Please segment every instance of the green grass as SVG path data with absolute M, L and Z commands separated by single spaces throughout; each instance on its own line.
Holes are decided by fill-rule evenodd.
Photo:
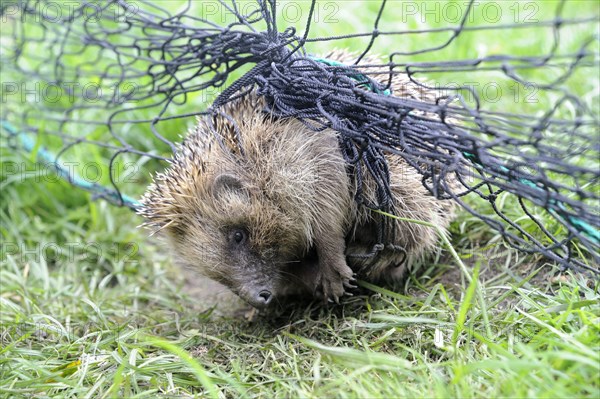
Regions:
M 600 299 L 598 280 L 572 272 L 559 274 L 556 267 L 535 256 L 528 257 L 505 246 L 498 235 L 470 215 L 461 214 L 452 227 L 450 246 L 432 263 L 423 266 L 423 275 L 410 278 L 402 294 L 362 282 L 360 294 L 344 299 L 342 305 L 325 307 L 315 303 L 294 304 L 273 315 L 257 317 L 250 321 L 241 316 L 218 314 L 214 303 L 200 303 L 184 289 L 182 273 L 172 263 L 164 248 L 136 226 L 142 221 L 130 211 L 92 200 L 91 195 L 50 179 L 38 181 L 31 158 L 2 146 L 0 225 L 2 251 L 0 259 L 0 398 L 34 397 L 107 398 L 120 397 L 347 397 L 351 398 L 432 397 L 600 397 Z M 544 39 L 523 37 L 521 32 L 506 32 L 507 37 L 478 49 L 476 38 L 467 36 L 453 48 L 431 55 L 432 59 L 463 59 L 478 51 L 502 53 L 524 52 L 523 41 Z M 351 23 L 368 26 L 377 10 L 377 2 L 367 2 L 363 16 L 352 3 L 349 17 L 321 28 L 323 35 L 345 32 Z M 594 104 L 598 98 L 580 86 L 591 77 L 577 75 L 568 87 Z M 87 147 L 72 155 L 79 159 L 104 159 L 98 149 Z M 598 11 L 594 2 L 580 2 L 575 11 L 591 14 Z M 509 101 L 497 106 L 506 111 L 522 111 L 519 104 Z M 406 37 L 402 45 L 409 49 L 419 48 L 420 41 Z M 518 214 L 518 204 L 505 201 L 506 212 Z M 549 18 L 553 10 L 542 6 L 539 19 Z M 337 47 L 361 48 L 354 41 L 346 40 Z M 146 180 L 142 179 L 130 193 L 141 192 Z M 19 173 L 7 173 L 6 165 L 17 166 Z M 381 52 L 393 45 L 383 40 Z M 573 38 L 584 33 L 574 28 Z

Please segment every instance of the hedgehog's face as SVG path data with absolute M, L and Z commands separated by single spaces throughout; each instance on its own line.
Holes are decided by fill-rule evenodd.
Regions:
M 221 174 L 215 178 L 205 196 L 200 193 L 198 213 L 188 223 L 169 229 L 176 252 L 184 264 L 225 285 L 250 304 L 258 308 L 264 308 L 290 295 L 310 294 L 316 272 L 317 262 L 309 246 L 307 234 L 293 218 L 285 214 L 262 193 L 255 192 L 232 174 Z

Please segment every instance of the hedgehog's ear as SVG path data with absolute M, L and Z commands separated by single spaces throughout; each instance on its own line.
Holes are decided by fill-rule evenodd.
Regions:
M 224 193 L 229 192 L 233 192 L 237 194 L 247 194 L 242 182 L 238 177 L 232 174 L 226 173 L 222 173 L 215 178 L 213 182 L 212 189 L 212 195 L 216 198 L 221 197 Z

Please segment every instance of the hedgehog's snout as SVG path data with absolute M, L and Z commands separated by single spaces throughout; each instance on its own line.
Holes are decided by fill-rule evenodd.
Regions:
M 272 302 L 274 298 L 272 291 L 268 289 L 264 289 L 256 288 L 257 289 L 244 290 L 240 291 L 239 295 L 252 306 L 261 309 L 268 307 Z
M 264 306 L 268 306 L 270 304 L 273 297 L 272 293 L 268 290 L 263 290 L 259 292 L 257 298 L 256 296 L 256 301 L 262 305 Z

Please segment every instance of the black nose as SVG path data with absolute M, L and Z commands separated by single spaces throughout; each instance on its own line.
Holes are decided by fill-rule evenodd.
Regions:
M 271 292 L 267 290 L 262 290 L 258 295 L 257 299 L 258 303 L 265 305 L 267 305 L 271 302 L 272 296 Z

